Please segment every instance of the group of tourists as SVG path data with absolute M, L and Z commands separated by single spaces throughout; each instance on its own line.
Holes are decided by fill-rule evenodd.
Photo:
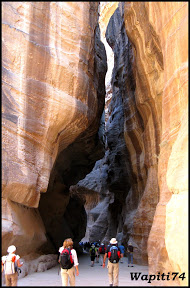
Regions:
M 106 260 L 108 256 L 108 262 L 107 266 L 108 270 L 109 286 L 118 286 L 119 266 L 119 262 L 123 264 L 122 259 L 124 256 L 125 248 L 122 243 L 119 247 L 116 238 L 112 238 L 107 246 L 103 243 L 91 243 L 91 248 L 90 246 L 89 251 L 91 262 L 91 267 L 95 266 L 94 265 L 95 257 L 98 264 L 100 259 L 101 267 L 105 268 Z M 70 238 L 66 238 L 63 243 L 63 246 L 59 248 L 59 257 L 58 261 L 61 267 L 61 272 L 62 286 L 68 286 L 68 282 L 71 286 L 75 286 L 75 275 L 78 276 L 79 272 L 78 265 L 79 265 L 77 253 L 73 246 L 73 240 Z M 6 286 L 17 286 L 18 274 L 20 267 L 24 264 L 19 260 L 20 256 L 16 254 L 16 247 L 13 245 L 9 246 L 7 251 L 8 255 L 2 257 L 2 272 L 5 271 L 5 276 Z M 133 248 L 132 243 L 129 243 L 127 248 L 128 256 L 128 268 L 131 263 L 133 268 Z
M 125 248 L 123 242 L 119 247 L 116 238 L 112 238 L 107 246 L 103 243 L 100 244 L 100 241 L 91 243 L 91 246 L 89 246 L 89 252 L 91 263 L 91 267 L 94 267 L 95 259 L 98 264 L 100 259 L 101 267 L 105 268 L 105 263 L 108 256 L 108 262 L 107 266 L 108 270 L 109 286 L 118 286 L 119 268 L 119 262 L 123 264 L 122 259 L 124 256 Z M 68 279 L 71 286 L 75 286 L 75 270 L 78 277 L 79 273 L 78 265 L 79 265 L 76 251 L 73 247 L 73 243 L 72 239 L 66 239 L 63 244 L 63 246 L 59 250 L 60 254 L 59 261 L 61 265 L 62 286 L 68 286 Z M 133 248 L 132 243 L 129 243 L 127 248 L 128 256 L 128 268 L 131 263 L 133 268 Z M 63 264 L 63 257 L 66 263 L 66 258 L 69 259 L 70 264 L 69 264 Z
M 91 245 L 89 251 L 91 262 L 91 267 L 95 266 L 94 265 L 94 262 L 96 258 L 96 262 L 99 263 L 99 258 L 102 263 L 102 254 L 104 254 L 100 251 L 103 249 L 105 249 L 105 247 L 103 243 L 101 244 L 100 245 L 100 241 L 96 242 L 91 243 Z
M 123 263 L 122 259 L 124 256 L 125 248 L 123 244 L 122 242 L 122 244 L 118 246 L 118 242 L 117 242 L 116 238 L 112 238 L 106 248 L 104 242 L 99 245 L 92 244 L 90 250 L 89 250 L 91 261 L 91 267 L 95 266 L 94 265 L 95 258 L 97 259 L 96 263 L 99 263 L 99 257 L 101 262 L 101 266 L 105 267 L 106 258 L 108 257 L 108 266 L 107 264 L 109 281 L 110 286 L 118 286 L 119 266 L 119 262 Z M 128 268 L 131 263 L 131 267 L 133 267 L 133 247 L 131 242 L 130 241 L 127 248 L 128 256 Z

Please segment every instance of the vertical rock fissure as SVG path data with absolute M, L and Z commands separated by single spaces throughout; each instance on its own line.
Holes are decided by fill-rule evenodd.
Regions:
M 106 77 L 109 75 L 110 78 L 106 78 L 106 93 L 105 114 L 105 134 L 106 150 L 104 158 L 97 162 L 92 172 L 77 184 L 76 189 L 86 191 L 86 195 L 92 193 L 99 193 L 99 202 L 94 204 L 88 211 L 87 231 L 86 236 L 83 240 L 109 242 L 110 238 L 115 237 L 126 246 L 129 239 L 131 240 L 136 248 L 134 255 L 137 263 L 142 264 L 148 264 L 147 242 L 149 233 L 151 228 L 156 206 L 158 202 L 157 159 L 145 159 L 145 153 L 149 147 L 144 147 L 146 138 L 143 134 L 147 133 L 147 121 L 145 111 L 143 111 L 143 105 L 137 103 L 136 92 L 136 84 L 137 80 L 134 71 L 135 57 L 133 47 L 127 36 L 124 20 L 124 4 L 120 3 L 118 7 L 110 18 L 109 22 L 106 29 L 102 25 L 104 33 L 102 33 L 103 42 L 106 48 L 108 63 L 108 71 Z M 158 128 L 154 105 L 153 101 L 147 106 L 149 114 L 153 113 L 152 117 L 155 136 L 155 144 L 153 140 L 149 145 L 155 145 L 155 154 L 159 153 L 158 148 L 157 130 Z M 153 176 L 154 182 L 153 187 L 150 187 L 149 182 Z M 109 65 L 109 61 L 112 64 L 114 59 L 114 65 Z M 111 46 L 112 52 L 109 51 Z
M 108 69 L 106 77 L 105 129 L 105 135 L 106 149 L 104 158 L 97 162 L 92 172 L 77 184 L 76 189 L 86 191 L 86 195 L 94 193 L 99 193 L 99 202 L 92 204 L 91 209 L 87 208 L 88 212 L 88 216 L 86 236 L 82 241 L 96 241 L 100 240 L 106 243 L 113 237 L 117 237 L 126 244 L 132 231 L 132 219 L 139 200 L 142 196 L 136 188 L 136 193 L 130 194 L 132 182 L 137 182 L 136 176 L 131 172 L 132 170 L 129 153 L 126 146 L 124 134 L 125 123 L 124 118 L 125 114 L 124 109 L 127 104 L 125 100 L 126 96 L 125 86 L 127 81 L 127 77 L 131 77 L 132 74 L 125 72 L 130 63 L 125 61 L 131 57 L 131 49 L 126 34 L 124 24 L 118 7 L 109 21 L 107 28 L 103 27 L 104 23 L 100 23 L 102 27 L 101 31 L 102 39 L 106 49 L 108 62 Z M 89 206 L 88 202 L 85 207 Z
M 177 277 L 175 282 L 167 281 L 167 285 L 188 283 L 188 130 L 188 2 L 7 2 L 2 4 L 2 212 L 2 255 L 6 254 L 8 246 L 14 244 L 19 255 L 31 259 L 36 257 L 36 252 L 42 254 L 56 253 L 63 240 L 67 237 L 72 237 L 75 245 L 85 236 L 90 241 L 100 240 L 106 242 L 115 237 L 126 246 L 129 238 L 135 247 L 133 260 L 139 264 L 149 264 L 149 274 L 178 271 L 186 275 L 185 279 Z
M 61 246 L 65 238 L 70 237 L 73 239 L 75 248 L 80 252 L 79 241 L 84 237 L 87 219 L 86 212 L 84 208 L 85 198 L 83 193 L 78 193 L 74 186 L 79 180 L 84 178 L 92 169 L 96 161 L 104 156 L 104 143 L 103 114 L 105 99 L 105 76 L 107 68 L 106 54 L 104 46 L 100 39 L 100 34 L 99 25 L 94 23 L 95 16 L 97 12 L 97 4 L 90 2 L 89 6 L 90 12 L 89 21 L 89 25 L 93 27 L 94 33 L 91 40 L 91 52 L 86 64 L 87 68 L 86 72 L 89 77 L 93 77 L 93 91 L 89 90 L 89 94 L 96 90 L 97 104 L 95 118 L 84 132 L 79 135 L 72 144 L 58 153 L 54 166 L 51 172 L 48 188 L 46 193 L 42 194 L 39 206 L 40 213 L 45 225 L 48 238 L 48 242 L 39 249 L 45 253 L 50 252 L 54 252 Z M 88 121 L 92 116 L 92 111 L 88 108 L 87 119 Z M 80 56 L 82 60 L 84 52 L 81 46 Z M 92 102 L 88 102 L 88 107 L 92 106 Z M 90 95 L 87 101 L 90 101 Z

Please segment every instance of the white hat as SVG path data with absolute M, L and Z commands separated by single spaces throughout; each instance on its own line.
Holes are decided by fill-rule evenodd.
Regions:
M 14 253 L 12 252 L 16 251 L 16 247 L 13 245 L 12 245 L 8 247 L 7 252 L 10 253 Z
M 110 244 L 117 244 L 117 242 L 116 238 L 112 238 L 110 241 Z

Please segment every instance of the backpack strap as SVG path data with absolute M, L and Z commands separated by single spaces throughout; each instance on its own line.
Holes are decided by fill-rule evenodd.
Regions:
M 71 252 L 72 248 L 64 248 L 68 250 L 70 258 L 71 263 L 73 264 L 74 262 L 72 257 L 72 253 Z

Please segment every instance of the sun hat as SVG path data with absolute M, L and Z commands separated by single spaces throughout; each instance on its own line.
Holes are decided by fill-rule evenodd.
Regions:
M 116 238 L 112 238 L 110 241 L 110 244 L 117 244 L 117 242 Z
M 8 247 L 7 252 L 10 253 L 14 253 L 12 252 L 16 251 L 16 247 L 13 245 L 12 245 Z

